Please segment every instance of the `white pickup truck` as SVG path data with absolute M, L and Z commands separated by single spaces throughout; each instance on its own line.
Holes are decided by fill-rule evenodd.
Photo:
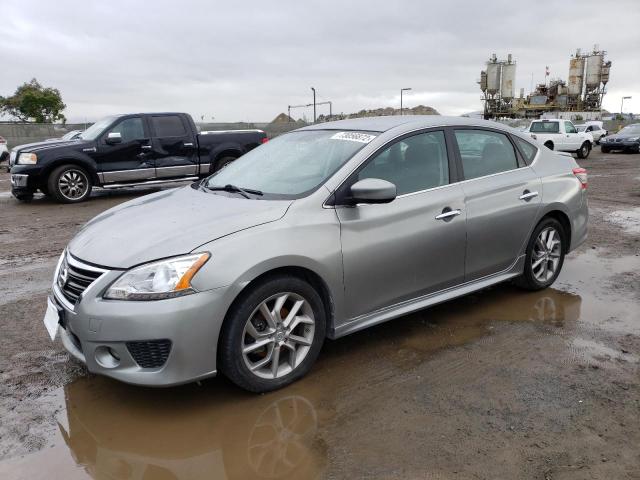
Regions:
M 534 138 L 552 150 L 566 152 L 576 153 L 578 158 L 582 159 L 587 158 L 592 148 L 593 142 L 593 136 L 588 132 L 579 132 L 572 122 L 567 120 L 553 119 L 545 119 L 532 121 L 527 131 Z

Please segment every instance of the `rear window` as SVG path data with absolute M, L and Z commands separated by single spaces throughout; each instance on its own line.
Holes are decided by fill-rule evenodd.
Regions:
M 533 133 L 559 133 L 559 122 L 532 122 L 529 131 Z
M 185 128 L 181 118 L 176 115 L 169 115 L 165 116 L 155 116 L 151 117 L 151 122 L 154 130 L 157 137 L 167 137 L 182 136 L 186 134 Z
M 530 165 L 535 157 L 537 153 L 538 148 L 526 141 L 516 136 L 512 136 L 518 148 L 525 159 L 527 164 Z

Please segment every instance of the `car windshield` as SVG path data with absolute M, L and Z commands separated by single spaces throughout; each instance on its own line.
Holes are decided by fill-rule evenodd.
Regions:
M 78 138 L 79 131 L 70 131 L 61 137 L 61 139 L 65 140 L 69 140 L 74 138 Z
M 85 140 L 94 140 L 113 122 L 116 117 L 115 116 L 111 116 L 102 119 L 98 121 L 84 131 L 78 138 Z
M 632 124 L 634 125 L 629 125 L 625 127 L 619 132 L 620 134 L 629 135 L 639 135 L 640 133 L 640 124 Z
M 535 133 L 559 133 L 559 122 L 547 122 L 541 121 L 543 122 L 533 122 L 531 123 L 529 131 Z
M 374 132 L 322 130 L 303 130 L 283 135 L 251 151 L 206 179 L 204 184 L 205 188 L 220 188 L 228 185 L 250 191 L 260 191 L 264 196 L 260 198 L 298 198 L 316 189 L 378 134 Z

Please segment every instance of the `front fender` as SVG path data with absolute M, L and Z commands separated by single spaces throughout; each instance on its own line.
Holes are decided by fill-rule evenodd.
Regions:
M 92 178 L 94 184 L 100 183 L 97 173 L 97 165 L 94 159 L 81 152 L 66 152 L 63 156 L 44 159 L 42 167 L 41 179 L 45 180 L 51 172 L 60 165 L 69 164 L 74 164 L 85 168 Z

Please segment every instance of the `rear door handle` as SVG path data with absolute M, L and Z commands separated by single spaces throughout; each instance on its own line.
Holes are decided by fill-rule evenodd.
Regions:
M 151 150 L 152 148 L 152 146 L 150 145 L 143 145 L 140 147 L 144 150 Z
M 192 143 L 183 143 L 183 146 L 188 147 L 192 147 L 195 145 Z
M 436 220 L 448 220 L 462 213 L 462 211 L 458 209 L 452 210 L 450 209 L 448 210 L 444 209 L 443 212 L 435 217 Z
M 519 199 L 522 200 L 528 201 L 533 198 L 538 196 L 539 194 L 537 191 L 531 192 L 527 190 L 526 189 L 520 197 L 519 195 Z

